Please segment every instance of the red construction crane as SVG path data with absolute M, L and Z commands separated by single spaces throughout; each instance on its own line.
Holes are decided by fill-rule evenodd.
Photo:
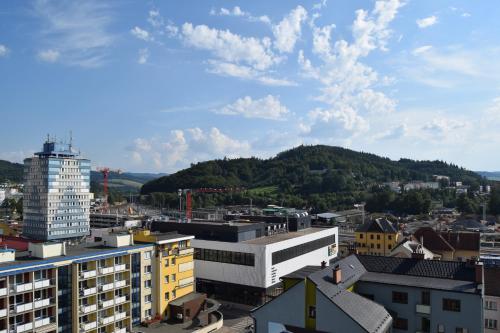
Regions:
M 186 218 L 188 222 L 190 222 L 192 218 L 192 193 L 224 193 L 241 192 L 245 190 L 244 188 L 240 187 L 229 187 L 227 188 L 210 188 L 188 189 L 181 189 L 180 188 L 179 193 L 185 193 L 186 197 Z
M 123 172 L 119 169 L 112 169 L 108 167 L 97 167 L 96 170 L 97 171 L 103 174 L 103 186 L 104 200 L 104 205 L 103 210 L 106 212 L 110 211 L 109 210 L 108 197 L 108 182 L 109 174 L 110 172 L 114 172 L 120 174 Z

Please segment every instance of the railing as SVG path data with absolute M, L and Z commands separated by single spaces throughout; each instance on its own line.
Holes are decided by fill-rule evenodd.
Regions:
M 115 333 L 126 333 L 126 328 L 116 328 L 114 332 Z
M 112 316 L 106 317 L 100 319 L 100 324 L 102 325 L 106 325 L 110 323 L 114 322 L 114 319 L 115 321 L 113 314 Z
M 110 267 L 103 267 L 99 268 L 99 270 L 100 274 L 109 274 L 114 272 L 114 267 L 112 266 Z
M 116 321 L 126 318 L 126 312 L 123 312 L 119 313 L 115 313 L 115 319 Z
M 33 309 L 33 303 L 31 302 L 27 303 L 21 304 L 20 305 L 12 304 L 11 306 L 11 310 L 13 310 L 17 313 L 22 313 L 20 312 L 28 311 Z
M 106 283 L 108 284 L 103 284 L 99 286 L 100 291 L 106 291 L 110 290 L 114 288 L 114 284 L 112 283 Z
M 99 301 L 99 305 L 101 309 L 104 308 L 106 308 L 114 305 L 114 301 L 112 298 L 111 300 L 107 300 L 103 301 L 101 300 Z
M 95 329 L 97 326 L 97 322 L 94 321 L 94 322 L 81 323 L 80 326 L 81 331 L 87 331 L 93 329 Z
M 6 296 L 7 294 L 7 288 L 0 288 L 0 297 L 2 296 Z
M 115 304 L 117 305 L 125 302 L 126 300 L 126 296 L 122 296 L 120 297 L 116 297 L 115 300 Z
M 49 325 L 51 321 L 50 317 L 45 318 L 37 319 L 35 321 L 34 327 L 36 328 L 41 327 L 47 325 Z
M 51 299 L 49 298 L 45 299 L 35 300 L 34 305 L 35 309 L 38 308 L 50 305 L 50 303 Z
M 116 281 L 115 284 L 115 288 L 120 288 L 126 286 L 127 283 L 126 280 L 119 280 L 121 281 Z
M 51 285 L 51 280 L 49 279 L 42 279 L 44 280 L 39 280 L 34 282 L 34 288 L 36 289 L 48 287 Z
M 194 253 L 194 248 L 190 247 L 190 248 L 179 249 L 178 251 L 178 255 L 181 256 L 189 255 Z
M 422 314 L 431 314 L 431 309 L 430 305 L 426 305 L 418 304 L 416 306 L 416 312 Z
M 88 296 L 96 293 L 97 291 L 96 287 L 89 287 L 91 288 L 81 289 L 80 291 L 80 295 L 83 296 Z
M 83 306 L 85 305 L 80 306 L 80 312 L 83 313 L 87 313 L 92 312 L 97 310 L 97 305 L 95 304 L 91 305 Z
M 96 276 L 96 270 L 89 270 L 87 271 L 82 271 L 80 272 L 80 276 L 82 279 L 86 279 L 91 278 Z
M 126 270 L 127 266 L 126 268 L 126 264 L 118 264 L 120 265 L 115 265 L 114 268 L 115 272 L 118 272 Z
M 6 316 L 7 314 L 7 309 L 0 309 L 0 318 L 2 318 Z
M 190 277 L 183 279 L 179 280 L 179 287 L 183 287 L 191 285 L 194 283 L 194 277 Z
M 31 322 L 28 323 L 15 325 L 11 325 L 9 331 L 12 332 L 20 333 L 23 332 L 33 329 L 33 323 Z
M 27 282 L 29 283 L 17 284 L 12 286 L 11 291 L 14 292 L 18 293 L 28 291 L 33 289 L 33 283 L 31 282 Z

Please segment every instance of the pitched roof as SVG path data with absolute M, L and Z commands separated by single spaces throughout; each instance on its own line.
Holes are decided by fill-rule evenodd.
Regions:
M 321 266 L 306 266 L 298 270 L 288 274 L 281 277 L 283 279 L 303 279 L 307 277 L 313 273 L 322 269 Z
M 433 252 L 440 251 L 454 251 L 454 247 L 438 233 L 430 227 L 422 227 L 416 231 L 413 235 L 415 239 L 421 243 L 426 248 Z
M 500 268 L 496 267 L 488 267 L 484 269 L 485 294 L 489 296 L 495 296 L 500 297 Z
M 452 246 L 457 250 L 461 250 L 478 251 L 480 250 L 480 234 L 477 232 L 454 232 L 450 233 L 441 233 L 441 236 Z
M 358 258 L 368 272 L 382 273 L 423 277 L 458 280 L 461 281 L 475 281 L 475 268 L 469 264 L 464 262 L 433 260 L 425 260 L 410 258 L 389 257 L 379 256 L 357 255 Z
M 358 232 L 369 232 L 390 233 L 397 233 L 397 230 L 396 230 L 391 222 L 384 218 L 376 218 L 378 219 L 371 220 L 365 223 L 357 229 L 355 230 Z

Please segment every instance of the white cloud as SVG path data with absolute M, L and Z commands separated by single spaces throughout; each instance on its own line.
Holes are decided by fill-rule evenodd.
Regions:
M 416 25 L 417 23 L 418 27 L 422 29 L 425 28 L 429 27 L 437 23 L 438 21 L 438 19 L 435 15 L 428 17 L 416 20 Z
M 108 5 L 101 1 L 90 0 L 82 3 L 78 3 L 70 1 L 58 2 L 43 0 L 38 0 L 34 2 L 34 13 L 41 19 L 42 25 L 40 31 L 42 48 L 56 50 L 60 53 L 60 59 L 67 65 L 86 67 L 97 67 L 103 65 L 106 59 L 108 49 L 112 44 L 115 38 L 112 34 L 108 32 L 108 27 L 112 21 L 110 13 L 111 9 Z
M 138 62 L 139 64 L 143 64 L 147 63 L 149 56 L 149 50 L 146 48 L 142 49 L 141 48 L 138 52 L 139 58 L 138 57 Z
M 412 52 L 413 55 L 418 55 L 426 52 L 432 49 L 432 46 L 430 45 L 425 45 L 414 49 Z
M 462 17 L 467 18 L 471 16 L 471 14 L 466 12 L 465 12 L 461 14 Z
M 298 39 L 300 38 L 301 34 L 301 28 L 302 24 L 307 18 L 307 12 L 302 6 L 298 6 L 290 12 L 279 24 L 273 26 L 272 30 L 275 38 L 274 45 L 280 52 L 284 53 L 288 53 L 292 52 Z
M 327 0 L 321 0 L 321 1 L 313 5 L 312 9 L 316 10 L 320 10 L 325 7 L 327 6 Z
M 38 52 L 37 57 L 41 60 L 47 62 L 52 63 L 56 62 L 59 58 L 60 57 L 60 53 L 56 50 L 49 49 L 47 50 L 43 50 Z
M 403 123 L 404 124 L 397 125 L 393 127 L 386 131 L 379 133 L 375 135 L 374 139 L 379 140 L 395 140 L 400 139 L 408 135 L 408 128 L 407 124 Z
M 350 43 L 342 39 L 332 43 L 331 34 L 335 25 L 326 25 L 320 28 L 312 24 L 313 36 L 313 45 L 312 52 L 321 59 L 322 64 L 315 66 L 305 55 L 304 50 L 299 52 L 298 61 L 305 76 L 319 81 L 322 85 L 320 89 L 321 94 L 314 99 L 328 105 L 328 107 L 317 108 L 309 112 L 308 117 L 310 124 L 303 126 L 310 129 L 311 136 L 321 132 L 332 135 L 323 124 L 329 124 L 331 129 L 346 135 L 350 132 L 353 136 L 369 129 L 369 120 L 361 114 L 378 114 L 389 113 L 395 110 L 397 102 L 374 88 L 381 82 L 383 84 L 386 80 L 380 80 L 377 73 L 370 67 L 359 61 L 377 49 L 383 51 L 387 50 L 387 42 L 392 33 L 388 27 L 390 22 L 394 19 L 402 3 L 397 0 L 387 1 L 376 1 L 373 11 L 358 10 L 352 28 L 354 40 Z
M 434 140 L 438 140 L 451 141 L 458 140 L 462 141 L 465 136 L 463 132 L 469 129 L 467 122 L 457 119 L 447 118 L 441 117 L 433 119 L 422 126 L 421 129 L 425 132 L 430 135 L 429 139 Z
M 277 96 L 269 95 L 260 99 L 253 99 L 249 96 L 237 99 L 235 102 L 215 111 L 220 114 L 233 115 L 240 115 L 246 118 L 259 118 L 277 120 L 284 119 L 289 112 L 289 110 L 282 104 Z
M 152 40 L 152 37 L 148 31 L 140 28 L 141 27 L 135 26 L 134 28 L 130 30 L 130 33 L 135 37 L 142 40 L 147 41 Z
M 129 149 L 131 153 L 132 160 L 137 164 L 152 167 L 155 171 L 172 172 L 187 166 L 191 163 L 216 158 L 228 157 L 233 158 L 243 156 L 249 156 L 251 145 L 246 141 L 242 141 L 232 138 L 226 134 L 222 133 L 218 128 L 214 127 L 209 130 L 204 130 L 196 127 L 183 130 L 181 129 L 172 130 L 168 138 L 161 138 L 157 137 L 148 139 L 144 138 L 137 138 Z
M 1 44 L 0 45 L 0 57 L 6 56 L 9 51 L 9 50 L 5 45 Z
M 260 16 L 254 16 L 248 12 L 243 11 L 239 6 L 236 6 L 232 8 L 234 9 L 228 9 L 223 7 L 218 10 L 220 11 L 215 11 L 217 10 L 213 9 L 210 11 L 210 15 L 227 16 L 241 17 L 251 22 L 261 22 L 266 24 L 270 24 L 272 22 L 271 21 L 268 16 L 264 15 Z
M 163 19 L 160 14 L 159 10 L 150 10 L 148 14 L 148 18 L 147 20 L 153 27 L 158 28 L 162 27 L 164 24 Z

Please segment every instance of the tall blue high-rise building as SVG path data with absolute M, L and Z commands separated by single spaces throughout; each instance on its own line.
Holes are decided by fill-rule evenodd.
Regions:
M 23 231 L 23 235 L 32 239 L 47 240 L 72 239 L 81 238 L 89 233 L 89 219 L 90 201 L 92 197 L 90 190 L 90 160 L 79 157 L 79 153 L 69 144 L 56 142 L 53 140 L 47 139 L 43 146 L 43 151 L 35 153 L 33 157 L 24 160 Z

